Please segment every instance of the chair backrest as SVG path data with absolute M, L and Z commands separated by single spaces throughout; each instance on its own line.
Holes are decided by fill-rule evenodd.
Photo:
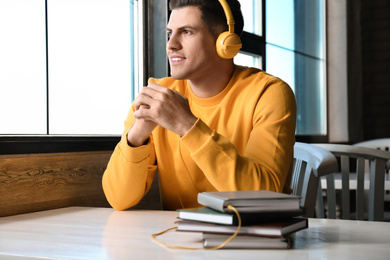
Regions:
M 294 148 L 294 153 L 293 174 L 291 183 L 291 187 L 294 195 L 301 196 L 301 206 L 305 207 L 306 211 L 305 216 L 310 217 L 314 217 L 315 207 L 320 177 L 337 171 L 338 164 L 334 155 L 326 150 L 311 144 L 296 142 Z
M 387 151 L 390 152 L 390 138 L 381 138 L 377 139 L 373 139 L 357 143 L 353 144 L 354 146 L 358 146 L 370 148 Z M 388 161 L 387 168 L 387 172 L 388 176 L 387 177 L 389 181 L 390 179 L 390 175 L 389 177 L 390 171 L 390 161 Z
M 361 142 L 353 144 L 353 145 L 358 146 L 370 148 L 381 150 L 390 151 L 390 138 L 382 138 L 378 139 L 374 139 Z
M 368 189 L 368 220 L 372 221 L 376 220 L 380 221 L 384 219 L 384 189 L 386 165 L 390 165 L 390 153 L 385 151 L 370 148 L 341 144 L 315 144 L 331 152 L 340 159 L 340 172 L 326 176 L 326 196 L 328 207 L 328 218 L 336 218 L 336 190 L 335 186 L 341 182 L 341 211 L 342 213 L 341 218 L 346 219 L 351 219 L 364 220 L 364 208 L 365 200 L 364 195 L 365 187 L 365 182 L 369 181 L 369 185 L 366 185 L 366 189 Z M 350 192 L 350 184 L 354 185 L 353 189 L 356 189 L 356 214 L 352 217 L 350 207 L 351 203 Z M 324 218 L 323 198 L 319 195 L 316 207 L 316 214 Z M 356 172 L 350 172 L 350 163 L 352 160 L 356 161 Z M 366 160 L 369 164 L 369 173 L 365 176 L 365 166 Z

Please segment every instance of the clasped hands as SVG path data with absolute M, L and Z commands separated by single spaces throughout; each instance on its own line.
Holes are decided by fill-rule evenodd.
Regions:
M 157 125 L 159 125 L 181 136 L 187 133 L 195 123 L 197 119 L 191 112 L 187 98 L 178 93 L 177 91 L 169 89 L 155 83 L 151 83 L 147 87 L 143 87 L 134 103 L 135 109 L 134 116 L 136 120 L 134 124 L 127 134 L 128 143 L 132 146 L 140 146 L 149 138 L 150 134 Z

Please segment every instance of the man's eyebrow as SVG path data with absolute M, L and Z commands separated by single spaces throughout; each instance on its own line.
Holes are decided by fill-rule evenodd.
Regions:
M 198 28 L 193 26 L 187 25 L 183 25 L 185 26 L 182 26 L 176 29 L 179 30 L 183 30 L 190 29 L 195 30 Z M 168 31 L 172 31 L 172 29 L 168 27 L 165 29 Z

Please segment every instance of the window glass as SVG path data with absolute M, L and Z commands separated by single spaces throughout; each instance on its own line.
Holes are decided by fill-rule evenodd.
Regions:
M 262 0 L 240 0 L 241 8 L 242 13 L 244 18 L 244 27 L 245 35 L 242 36 L 243 46 L 242 50 L 234 57 L 234 63 L 238 65 L 253 67 L 263 69 L 263 59 L 262 57 L 263 53 L 261 52 L 252 53 L 255 48 L 258 52 L 258 48 L 263 42 L 263 27 Z M 246 37 L 250 37 L 252 39 L 249 41 Z
M 2 0 L 0 3 L 0 95 L 1 99 L 0 104 L 0 134 L 42 134 L 46 133 L 46 64 L 45 31 L 45 5 L 44 1 L 36 0 Z
M 134 65 L 135 59 L 132 53 L 139 53 L 142 40 L 136 41 L 139 37 L 134 35 L 138 32 L 138 0 L 117 0 L 1 0 L 0 5 L 0 94 L 2 98 L 0 105 L 0 135 L 24 134 L 95 135 L 120 135 L 123 130 L 123 124 L 135 93 L 134 86 L 138 86 L 139 70 L 142 66 Z
M 234 63 L 238 65 L 246 66 L 251 67 L 255 67 L 261 69 L 262 69 L 262 60 L 261 56 L 259 56 L 243 53 L 238 53 L 234 58 Z
M 120 134 L 124 126 L 120 122 L 124 120 L 131 103 L 130 50 L 130 8 L 128 0 L 50 0 L 48 5 L 49 77 L 49 130 L 51 134 Z
M 262 0 L 240 0 L 241 8 L 242 14 L 243 12 L 244 22 L 244 30 L 247 32 L 255 34 L 261 36 L 263 35 L 262 28 L 262 18 L 261 20 L 262 14 Z
M 275 46 L 267 43 L 266 48 L 266 52 L 267 56 L 266 63 L 267 72 L 284 80 L 293 90 L 295 93 L 295 85 L 294 60 L 295 60 L 294 56 L 294 52 L 281 48 Z
M 325 50 L 324 45 L 325 39 L 324 35 L 325 29 L 324 17 L 325 9 L 325 4 L 324 0 L 315 0 L 311 1 L 299 0 L 268 0 L 266 3 L 266 71 L 280 77 L 286 81 L 293 89 L 295 93 L 298 108 L 297 115 L 297 135 L 326 135 L 326 93 L 325 70 Z
M 294 24 L 294 0 L 267 0 L 266 3 L 266 42 L 270 44 L 276 45 L 286 49 L 293 50 L 295 45 L 294 42 L 295 37 Z
M 297 133 L 303 135 L 322 135 L 326 134 L 326 122 L 325 83 L 324 76 L 325 66 L 324 61 L 305 55 L 299 54 L 295 54 L 295 63 L 297 64 L 295 67 L 295 94 L 298 106 L 297 127 Z

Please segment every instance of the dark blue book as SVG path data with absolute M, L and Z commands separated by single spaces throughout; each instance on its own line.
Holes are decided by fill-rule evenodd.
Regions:
M 235 213 L 223 212 L 218 211 L 208 207 L 197 207 L 195 208 L 178 209 L 179 214 L 178 218 L 181 219 L 195 221 L 227 225 L 238 225 L 238 219 Z M 304 210 L 301 207 L 300 209 L 291 211 L 266 212 L 244 213 L 239 213 L 242 221 L 242 225 L 247 225 L 260 223 L 269 221 L 273 221 L 285 219 L 293 217 L 301 216 L 304 214 Z

